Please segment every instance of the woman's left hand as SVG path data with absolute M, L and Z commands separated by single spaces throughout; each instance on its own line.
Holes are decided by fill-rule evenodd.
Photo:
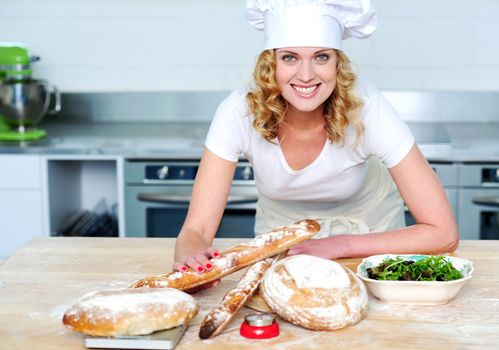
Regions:
M 342 240 L 340 235 L 336 236 L 318 239 L 311 239 L 297 245 L 291 248 L 288 253 L 288 256 L 294 255 L 303 254 L 311 255 L 328 259 L 334 259 L 338 258 L 343 257 L 341 252 L 345 250 L 344 243 Z

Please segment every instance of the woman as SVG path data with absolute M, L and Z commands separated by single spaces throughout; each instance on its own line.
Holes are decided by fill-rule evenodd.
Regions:
M 322 224 L 319 236 L 290 249 L 289 254 L 308 254 L 331 259 L 346 257 L 360 257 L 383 253 L 434 253 L 454 251 L 458 243 L 457 226 L 442 186 L 418 148 L 409 130 L 378 90 L 365 80 L 358 79 L 352 71 L 347 57 L 342 51 L 341 40 L 353 36 L 362 38 L 371 34 L 376 26 L 376 16 L 368 1 L 268 0 L 247 2 L 249 22 L 266 33 L 264 49 L 258 58 L 254 72 L 254 87 L 249 91 L 234 91 L 218 108 L 206 140 L 206 145 L 194 186 L 188 214 L 176 243 L 174 269 L 181 271 L 191 267 L 200 273 L 213 269 L 210 260 L 221 255 L 211 245 L 225 207 L 238 157 L 243 156 L 251 161 L 259 194 L 255 228 L 256 234 L 306 218 L 315 218 Z M 404 201 L 415 219 L 416 225 L 405 227 L 403 213 Z

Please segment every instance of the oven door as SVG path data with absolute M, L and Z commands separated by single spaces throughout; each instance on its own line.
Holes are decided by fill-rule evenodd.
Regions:
M 465 189 L 461 190 L 459 200 L 459 222 L 460 234 L 462 239 L 499 239 L 499 189 L 487 188 L 485 189 Z
M 127 186 L 126 192 L 125 235 L 129 237 L 177 237 L 186 217 L 191 195 L 192 186 Z M 216 238 L 253 238 L 257 197 L 256 192 L 250 188 L 232 189 L 218 230 L 216 234 Z

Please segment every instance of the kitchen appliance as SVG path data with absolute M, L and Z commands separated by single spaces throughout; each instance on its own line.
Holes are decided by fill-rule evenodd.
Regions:
M 240 330 L 240 335 L 246 338 L 251 339 L 266 339 L 273 338 L 279 336 L 280 332 L 278 324 L 275 319 L 273 315 L 269 313 L 253 313 L 245 316 L 244 320 L 241 325 Z
M 125 172 L 125 237 L 176 237 L 180 231 L 186 216 L 191 196 L 192 188 L 199 165 L 199 160 L 163 160 L 127 159 L 124 164 Z M 216 237 L 221 238 L 254 238 L 254 224 L 258 194 L 254 180 L 252 169 L 248 161 L 240 161 L 237 165 L 229 197 Z
M 459 211 L 458 220 L 461 238 L 468 239 L 491 239 L 495 240 L 499 239 L 499 163 L 475 163 L 469 162 L 462 165 L 460 169 L 460 179 L 461 189 L 459 193 Z
M 167 350 L 174 349 L 185 332 L 188 325 L 184 325 L 163 331 L 155 332 L 151 334 L 142 336 L 131 336 L 109 337 L 100 337 L 88 336 L 84 338 L 84 345 L 88 348 L 99 348 L 122 349 L 152 349 Z
M 37 80 L 32 78 L 31 62 L 39 61 L 39 57 L 29 56 L 28 51 L 22 44 L 0 42 L 0 141 L 31 141 L 40 139 L 47 135 L 45 131 L 36 127 L 46 113 L 55 114 L 61 110 L 61 99 L 57 88 L 44 80 Z M 55 104 L 54 108 L 49 108 L 52 96 L 55 96 Z

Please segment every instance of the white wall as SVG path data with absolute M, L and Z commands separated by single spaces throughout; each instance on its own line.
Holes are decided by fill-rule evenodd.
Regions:
M 244 20 L 244 0 L 43 0 L 0 0 L 0 41 L 21 41 L 43 59 L 35 65 L 36 76 L 46 78 L 66 92 L 102 91 L 168 91 L 229 90 L 244 83 L 250 77 L 253 64 L 262 42 L 262 34 L 251 28 Z M 472 90 L 499 91 L 499 1 L 495 0 L 372 0 L 379 12 L 379 26 L 377 32 L 367 40 L 350 39 L 345 44 L 346 51 L 353 60 L 358 71 L 382 89 Z

